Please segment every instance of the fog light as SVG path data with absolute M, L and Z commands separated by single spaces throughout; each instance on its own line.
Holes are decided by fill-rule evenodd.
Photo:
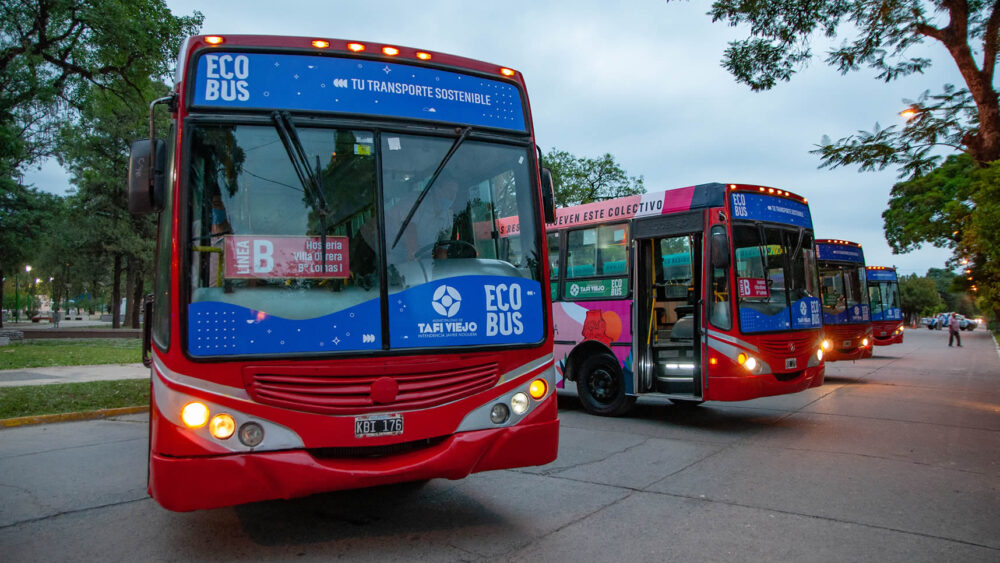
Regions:
M 255 447 L 261 443 L 264 437 L 264 430 L 262 426 L 255 422 L 247 422 L 240 427 L 239 432 L 239 441 L 244 445 L 248 447 Z
M 502 403 L 497 403 L 492 408 L 490 412 L 490 420 L 495 424 L 501 424 L 507 421 L 510 412 L 508 406 Z
M 545 396 L 547 392 L 547 385 L 545 381 L 540 379 L 535 379 L 537 380 L 532 381 L 529 387 L 529 394 L 533 399 L 538 400 Z
M 512 411 L 517 415 L 522 415 L 527 411 L 529 404 L 528 396 L 522 392 L 518 392 L 512 396 L 510 402 Z
M 831 350 L 832 348 L 832 343 L 829 339 L 824 339 L 821 344 L 821 346 L 822 350 L 827 351 Z
M 236 427 L 235 421 L 231 415 L 227 414 L 220 414 L 212 418 L 209 427 L 210 432 L 216 439 L 223 440 L 230 438 L 235 433 Z
M 209 416 L 209 410 L 204 404 L 197 402 L 192 402 L 184 406 L 182 410 L 181 417 L 184 424 L 191 428 L 199 428 L 203 426 L 208 422 Z

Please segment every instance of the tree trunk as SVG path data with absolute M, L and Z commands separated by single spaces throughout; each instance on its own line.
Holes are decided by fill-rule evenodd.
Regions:
M 126 306 L 125 317 L 127 326 L 131 326 L 136 306 L 134 298 L 134 290 L 136 283 L 137 274 L 136 261 L 133 256 L 129 256 L 127 264 L 126 287 L 124 293 L 126 297 Z
M 134 284 L 134 290 L 130 295 L 130 299 L 134 304 L 131 315 L 131 328 L 137 329 L 141 328 L 140 317 L 140 313 L 142 310 L 142 299 L 144 287 L 144 284 L 141 273 L 139 273 Z
M 116 253 L 114 257 L 112 291 L 112 302 L 111 306 L 112 316 L 112 327 L 116 329 L 121 327 L 120 319 L 121 271 L 121 265 L 122 257 L 120 253 Z
M 0 328 L 3 328 L 3 294 L 4 296 L 3 288 L 3 284 L 2 280 L 4 279 L 4 274 L 3 270 L 0 270 Z

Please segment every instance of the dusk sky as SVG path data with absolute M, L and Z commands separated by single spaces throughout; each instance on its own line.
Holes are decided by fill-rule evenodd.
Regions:
M 928 246 L 906 255 L 893 255 L 884 237 L 881 218 L 897 171 L 859 173 L 854 169 L 819 170 L 819 157 L 809 154 L 825 133 L 835 140 L 879 123 L 884 127 L 900 123 L 905 99 L 916 99 L 923 90 L 939 91 L 943 83 L 963 84 L 944 47 L 929 42 L 917 52 L 936 63 L 928 73 L 885 84 L 867 70 L 844 76 L 824 64 L 826 40 L 813 42 L 814 61 L 789 82 L 759 94 L 736 82 L 719 64 L 728 42 L 745 36 L 741 30 L 710 21 L 708 0 L 665 4 L 663 0 L 610 3 L 598 1 L 417 2 L 388 0 L 377 2 L 215 1 L 167 0 L 168 7 L 179 16 L 199 10 L 205 15 L 204 34 L 276 34 L 382 42 L 455 54 L 515 68 L 525 76 L 538 142 L 546 153 L 554 147 L 591 158 L 610 152 L 631 176 L 643 176 L 648 191 L 712 182 L 759 184 L 793 191 L 809 199 L 817 238 L 840 238 L 862 243 L 868 265 L 897 265 L 901 274 L 924 274 L 929 267 L 942 267 L 951 252 Z M 49 163 L 25 176 L 35 187 L 62 194 L 71 188 L 57 164 Z

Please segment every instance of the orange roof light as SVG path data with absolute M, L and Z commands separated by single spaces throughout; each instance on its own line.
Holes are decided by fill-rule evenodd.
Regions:
M 312 46 L 323 49 L 330 47 L 331 43 L 326 40 L 316 39 L 311 42 Z
M 382 49 L 383 54 L 390 56 L 395 56 L 400 53 L 399 49 L 394 47 L 388 46 L 384 46 Z
M 416 54 L 417 58 L 421 60 L 430 60 L 432 55 L 426 52 L 418 51 Z
M 347 48 L 351 51 L 356 52 L 361 52 L 365 50 L 365 45 L 360 43 L 351 42 L 347 44 Z
M 511 77 L 516 73 L 513 70 L 505 67 L 501 67 L 499 72 L 505 76 Z
M 224 38 L 220 36 L 208 36 L 204 39 L 207 44 L 213 45 L 219 45 L 224 42 Z

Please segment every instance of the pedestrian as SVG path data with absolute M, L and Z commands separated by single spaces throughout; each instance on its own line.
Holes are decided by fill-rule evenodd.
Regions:
M 951 347 L 953 340 L 957 340 L 957 346 L 961 348 L 960 325 L 957 314 L 953 313 L 950 317 L 948 324 L 949 332 L 949 347 Z

